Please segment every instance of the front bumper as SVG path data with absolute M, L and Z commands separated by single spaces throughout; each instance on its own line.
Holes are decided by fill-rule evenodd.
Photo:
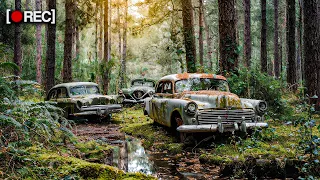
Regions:
M 242 122 L 239 126 L 238 123 L 230 124 L 226 124 L 220 123 L 216 124 L 204 125 L 182 125 L 177 128 L 177 131 L 187 133 L 191 133 L 210 132 L 218 132 L 222 133 L 227 132 L 231 132 L 238 131 L 247 132 L 247 130 L 258 128 L 267 128 L 268 126 L 268 124 L 264 122 L 248 123 L 250 122 Z
M 81 107 L 80 112 L 72 114 L 74 116 L 90 116 L 92 115 L 103 116 L 101 117 L 106 116 L 112 113 L 120 112 L 122 110 L 122 106 L 117 104 L 112 104 L 108 105 L 101 105 L 83 106 Z
M 124 99 L 123 104 L 135 104 L 144 103 L 144 99 L 137 100 L 133 99 Z

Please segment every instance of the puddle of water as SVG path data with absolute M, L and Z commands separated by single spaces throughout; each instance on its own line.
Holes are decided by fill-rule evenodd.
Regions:
M 120 146 L 115 148 L 113 154 L 113 161 L 114 165 L 121 169 L 126 171 L 129 172 L 141 172 L 149 175 L 156 174 L 155 165 L 154 167 L 154 162 L 150 160 L 150 157 L 146 152 L 142 145 L 140 140 L 136 139 L 132 138 L 134 139 L 128 139 Z

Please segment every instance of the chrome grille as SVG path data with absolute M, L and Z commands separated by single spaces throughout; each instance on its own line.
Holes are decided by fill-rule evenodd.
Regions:
M 253 118 L 255 114 L 253 110 L 247 109 L 241 110 L 243 109 L 231 110 L 219 110 L 213 109 L 215 110 L 200 110 L 197 115 L 199 124 L 214 124 L 218 123 L 218 118 L 220 115 L 221 121 L 223 124 L 227 124 L 236 122 L 240 122 L 239 123 L 244 120 L 249 121 Z

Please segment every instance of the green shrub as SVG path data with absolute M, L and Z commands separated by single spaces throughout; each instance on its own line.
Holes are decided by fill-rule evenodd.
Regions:
M 287 100 L 283 99 L 283 96 L 285 93 L 282 82 L 281 80 L 277 80 L 270 76 L 263 74 L 258 71 L 251 70 L 251 71 L 243 70 L 238 72 L 238 74 L 233 74 L 228 79 L 230 86 L 232 92 L 244 98 L 249 98 L 254 99 L 265 100 L 268 104 L 268 108 L 267 115 L 274 119 L 278 118 L 279 120 L 284 119 L 284 115 L 289 116 L 293 114 L 293 110 L 288 104 Z

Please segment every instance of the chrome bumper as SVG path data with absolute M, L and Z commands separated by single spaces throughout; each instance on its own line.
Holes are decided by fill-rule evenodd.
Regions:
M 222 133 L 227 132 L 232 132 L 237 131 L 248 132 L 246 131 L 250 129 L 261 128 L 267 128 L 268 126 L 268 124 L 263 122 L 251 123 L 246 122 L 242 122 L 239 127 L 238 123 L 230 124 L 223 124 L 221 123 L 209 125 L 182 125 L 177 128 L 177 131 L 187 133 L 191 133 L 210 132 L 218 132 Z
M 102 116 L 106 116 L 112 113 L 120 112 L 122 110 L 122 106 L 117 104 L 112 104 L 110 105 L 99 105 L 85 106 L 81 107 L 81 108 L 80 112 L 72 114 L 74 116 L 88 116 L 93 115 Z

